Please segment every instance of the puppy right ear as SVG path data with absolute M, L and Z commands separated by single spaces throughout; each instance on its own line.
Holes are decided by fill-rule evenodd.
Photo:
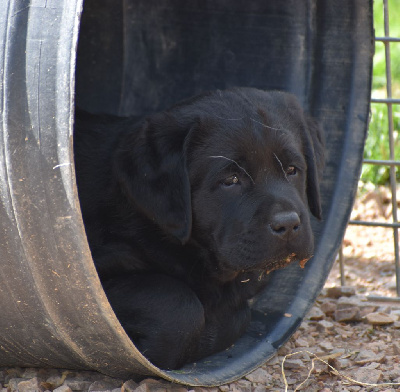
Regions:
M 186 243 L 190 236 L 192 223 L 191 200 L 190 184 L 186 166 L 185 141 L 191 127 L 182 126 L 170 113 L 161 113 L 148 118 L 138 127 L 127 134 L 122 141 L 117 151 L 114 163 L 114 173 L 121 188 L 129 201 L 148 218 L 159 225 L 163 230 L 179 239 L 182 243 Z

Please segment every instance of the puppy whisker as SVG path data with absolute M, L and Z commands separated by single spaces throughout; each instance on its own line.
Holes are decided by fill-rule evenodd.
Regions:
M 217 156 L 208 156 L 211 158 L 221 158 L 229 161 L 234 163 L 249 177 L 253 184 L 255 184 L 255 182 L 249 173 L 240 165 L 234 160 L 221 155 Z
M 263 122 L 261 122 L 250 117 L 250 120 L 259 124 L 266 128 L 278 131 L 285 131 L 285 129 L 272 127 L 262 123 Z
M 281 168 L 286 180 L 289 181 L 286 174 L 285 170 L 284 170 L 282 162 L 281 162 L 275 153 L 273 153 L 274 156 L 278 162 Z
M 222 120 L 227 121 L 239 121 L 243 119 L 245 117 L 237 118 L 226 118 L 216 115 L 215 113 L 214 116 Z

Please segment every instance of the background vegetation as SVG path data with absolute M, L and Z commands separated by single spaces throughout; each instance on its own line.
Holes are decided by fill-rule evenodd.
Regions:
M 389 139 L 387 106 L 384 104 L 371 103 L 371 119 L 364 154 L 364 159 L 372 159 L 385 160 L 390 159 L 389 146 Z M 386 72 L 385 49 L 384 43 L 376 41 L 373 72 L 372 98 L 387 98 L 386 85 Z M 387 184 L 389 181 L 389 167 L 364 164 L 360 181 L 365 184 L 370 183 L 377 185 Z M 400 98 L 400 43 L 390 43 L 392 87 L 392 98 Z M 400 0 L 389 0 L 389 32 L 391 37 L 396 37 L 400 38 Z M 375 36 L 380 37 L 385 36 L 384 27 L 383 0 L 374 0 L 374 18 Z M 400 161 L 400 105 L 393 105 L 394 134 L 395 144 L 395 159 Z M 396 176 L 400 181 L 400 170 L 398 167 Z

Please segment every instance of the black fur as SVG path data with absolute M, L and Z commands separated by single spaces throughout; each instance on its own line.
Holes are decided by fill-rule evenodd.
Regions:
M 74 142 L 77 181 L 83 217 L 94 261 L 108 298 L 124 328 L 142 353 L 158 367 L 173 369 L 229 347 L 245 330 L 250 320 L 248 301 L 264 287 L 266 273 L 295 261 L 305 261 L 313 255 L 313 237 L 310 225 L 309 211 L 317 217 L 321 217 L 319 188 L 324 152 L 322 133 L 318 126 L 304 114 L 296 99 L 290 94 L 242 88 L 207 93 L 183 102 L 161 113 L 142 119 L 96 116 L 77 111 Z

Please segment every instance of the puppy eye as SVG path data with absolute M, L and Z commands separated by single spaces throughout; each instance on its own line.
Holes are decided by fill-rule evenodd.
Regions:
M 237 175 L 233 175 L 223 180 L 222 183 L 225 186 L 232 186 L 240 183 L 239 179 Z
M 297 173 L 297 168 L 294 166 L 289 166 L 286 171 L 286 174 L 290 176 L 298 174 Z

